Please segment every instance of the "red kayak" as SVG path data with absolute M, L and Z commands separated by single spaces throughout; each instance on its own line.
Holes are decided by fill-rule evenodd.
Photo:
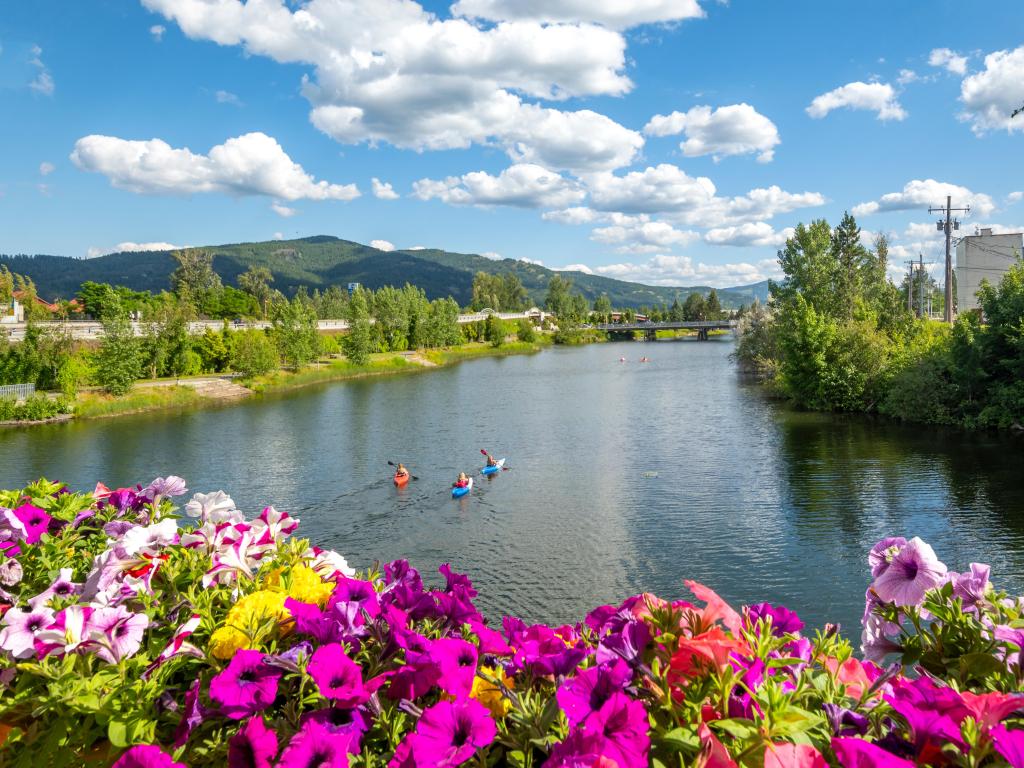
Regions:
M 406 473 L 402 474 L 396 473 L 394 476 L 394 482 L 395 486 L 401 488 L 408 484 L 410 478 L 410 474 Z

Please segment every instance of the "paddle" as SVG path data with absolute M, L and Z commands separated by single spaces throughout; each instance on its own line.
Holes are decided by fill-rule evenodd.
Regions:
M 480 449 L 480 453 L 485 456 L 489 455 L 487 451 L 484 449 Z M 507 467 L 503 466 L 501 467 L 502 471 L 510 471 L 512 467 Z
M 418 477 L 410 474 L 410 478 L 415 481 L 418 481 Z M 397 466 L 395 463 L 389 460 L 387 464 L 391 466 Z

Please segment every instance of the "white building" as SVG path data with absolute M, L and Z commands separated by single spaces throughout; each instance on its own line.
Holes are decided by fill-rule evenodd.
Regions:
M 0 304 L 0 323 L 9 324 L 17 324 L 24 323 L 24 307 L 14 298 L 7 304 Z
M 962 237 L 956 248 L 956 279 L 958 312 L 965 312 L 978 308 L 977 292 L 982 280 L 987 280 L 991 285 L 996 285 L 1013 264 L 1024 254 L 1024 233 L 1006 234 L 993 234 L 991 229 L 986 228 L 980 230 L 979 234 Z

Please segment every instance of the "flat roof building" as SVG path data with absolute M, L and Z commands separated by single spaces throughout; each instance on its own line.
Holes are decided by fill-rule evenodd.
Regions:
M 979 307 L 976 295 L 982 280 L 986 280 L 994 286 L 1024 252 L 1024 233 L 1004 234 L 993 234 L 991 229 L 980 229 L 979 234 L 962 237 L 956 248 L 956 270 L 957 310 L 962 313 Z

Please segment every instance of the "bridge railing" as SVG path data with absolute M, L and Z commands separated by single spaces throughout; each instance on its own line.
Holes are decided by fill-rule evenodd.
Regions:
M 627 331 L 640 330 L 644 331 L 659 330 L 681 330 L 686 329 L 701 330 L 731 329 L 736 327 L 738 321 L 732 320 L 721 320 L 717 321 L 705 320 L 703 321 L 676 321 L 654 322 L 612 323 L 597 324 L 593 327 L 599 330 L 610 331 Z

